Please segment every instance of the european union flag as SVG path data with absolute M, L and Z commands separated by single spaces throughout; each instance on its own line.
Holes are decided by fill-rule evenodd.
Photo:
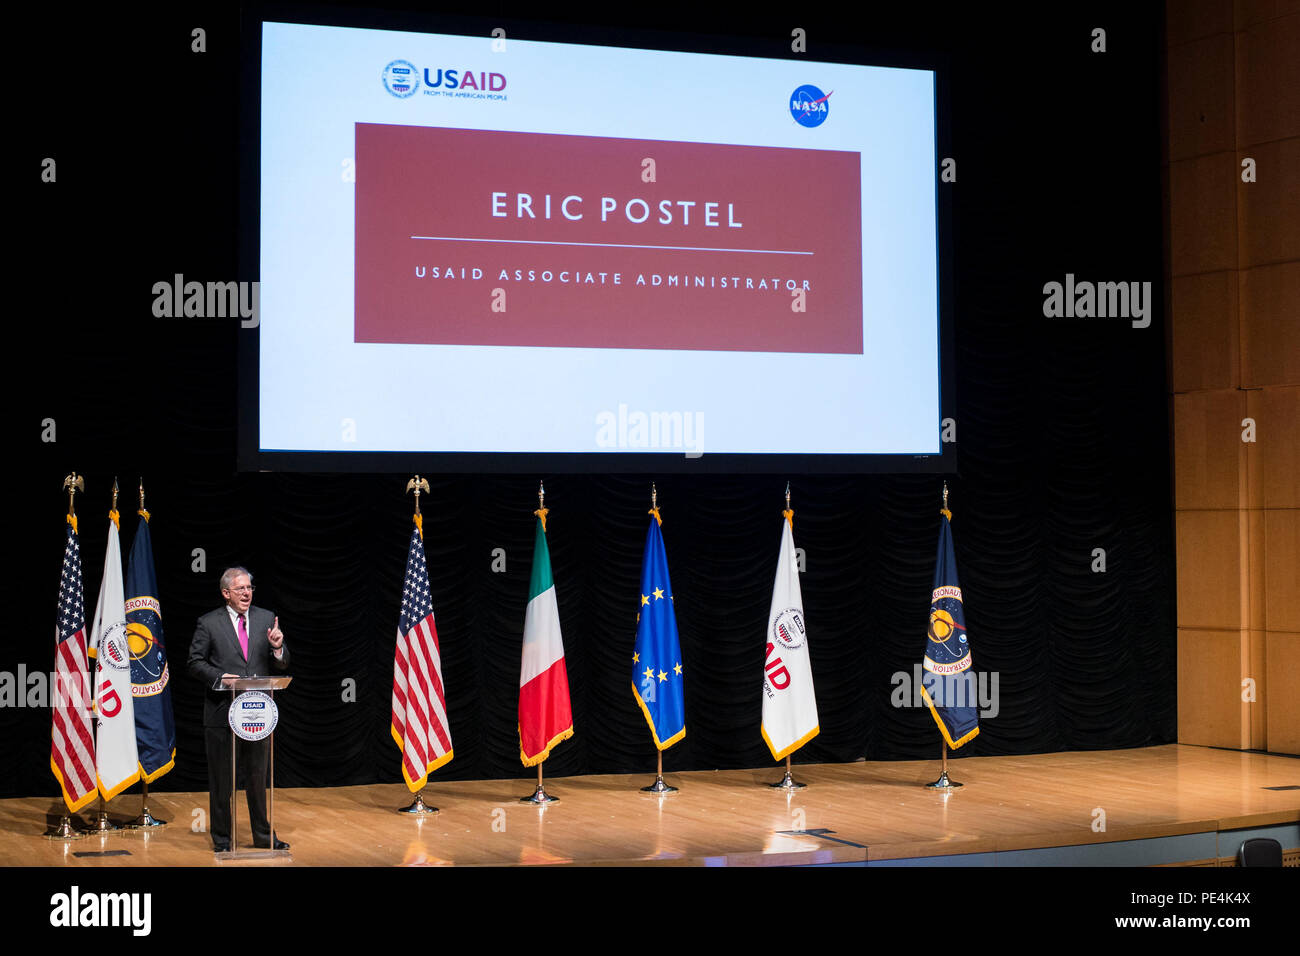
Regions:
M 956 749 L 978 734 L 978 700 L 964 613 L 950 526 L 950 514 L 945 508 L 939 539 L 925 654 L 923 662 L 922 695 L 949 747 Z
M 661 520 L 655 508 L 648 530 L 643 559 L 639 615 L 632 667 L 632 683 L 635 696 L 649 724 L 657 748 L 663 751 L 685 736 L 683 668 L 665 548 L 660 529 Z
M 152 782 L 173 768 L 175 752 L 175 734 L 166 655 L 147 512 L 142 511 L 131 550 L 125 584 L 127 631 L 130 653 L 138 754 L 142 775 L 147 782 Z

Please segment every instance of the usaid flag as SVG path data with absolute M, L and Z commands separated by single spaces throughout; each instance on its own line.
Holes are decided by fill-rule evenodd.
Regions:
M 922 695 L 949 747 L 957 749 L 979 733 L 975 674 L 972 670 L 971 652 L 965 622 L 950 526 L 950 512 L 943 510 L 925 652 L 923 662 Z
M 792 529 L 792 511 L 786 510 L 781 544 L 769 616 L 764 670 L 761 732 L 775 759 L 782 760 L 818 734 L 819 727 Z
M 91 631 L 88 655 L 97 661 L 95 670 L 96 768 L 98 787 L 105 800 L 111 800 L 140 778 L 132 689 L 130 648 L 128 640 L 117 510 L 112 510 L 110 516 L 104 571 Z

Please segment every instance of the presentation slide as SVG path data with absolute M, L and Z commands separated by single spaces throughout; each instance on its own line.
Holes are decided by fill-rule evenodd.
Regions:
M 262 32 L 258 446 L 263 451 L 736 455 L 938 455 L 940 374 L 934 75 L 932 71 L 265 22 Z

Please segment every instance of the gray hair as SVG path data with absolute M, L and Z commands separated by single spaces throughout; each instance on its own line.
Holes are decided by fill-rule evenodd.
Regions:
M 221 576 L 220 581 L 220 589 L 224 591 L 231 587 L 235 578 L 241 575 L 248 576 L 251 585 L 252 581 L 252 574 L 247 569 L 240 566 L 234 566 L 225 570 Z

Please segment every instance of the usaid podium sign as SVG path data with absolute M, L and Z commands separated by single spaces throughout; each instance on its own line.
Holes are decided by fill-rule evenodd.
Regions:
M 228 712 L 228 722 L 235 735 L 247 741 L 258 741 L 266 738 L 272 733 L 278 721 L 278 708 L 270 695 L 261 691 L 245 691 L 234 698 Z

